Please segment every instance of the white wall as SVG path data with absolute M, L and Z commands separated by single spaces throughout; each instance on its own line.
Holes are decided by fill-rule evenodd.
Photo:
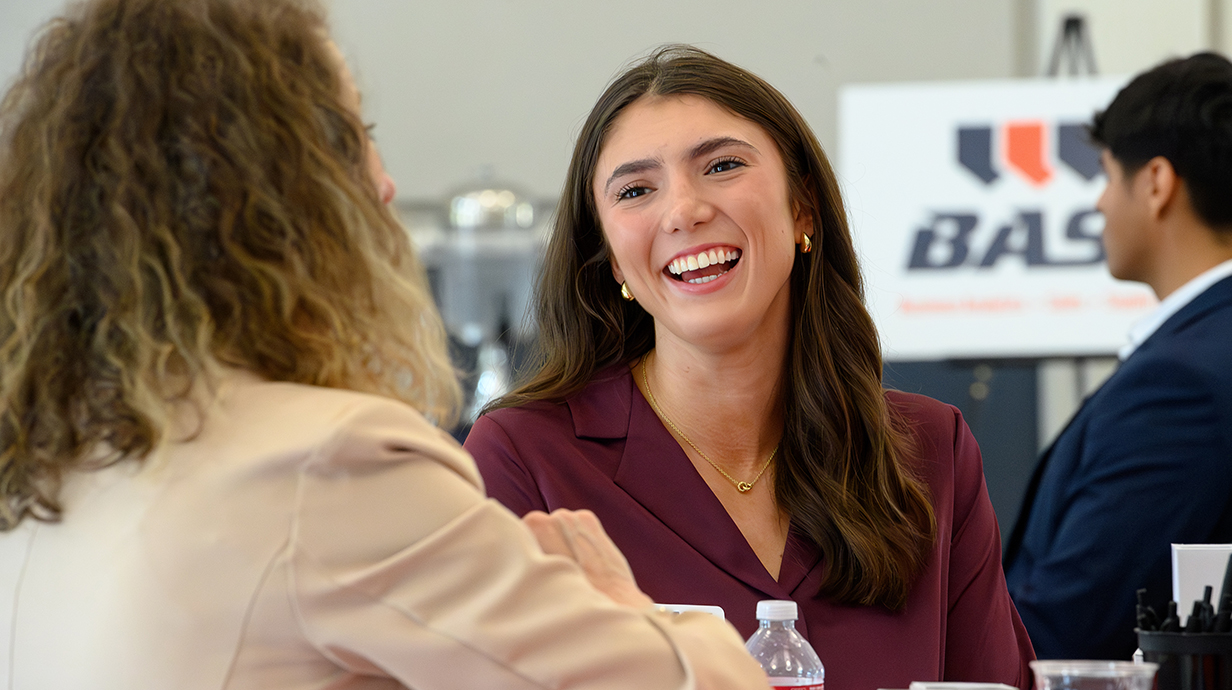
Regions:
M 1168 57 L 1210 47 L 1226 47 L 1232 39 L 1232 0 L 774 0 L 629 0 L 617 5 L 590 0 L 452 0 L 444 2 L 393 0 L 329 0 L 337 39 L 351 59 L 365 92 L 367 117 L 377 124 L 378 141 L 404 200 L 436 200 L 485 173 L 514 183 L 534 196 L 548 200 L 557 194 L 576 131 L 603 86 L 628 60 L 666 41 L 694 42 L 763 75 L 795 101 L 830 151 L 836 140 L 836 89 L 844 83 L 1026 76 L 1043 72 L 1064 14 L 1075 11 L 1088 15 L 1098 66 L 1104 74 L 1135 72 Z M 33 30 L 63 7 L 63 0 L 0 0 L 0 85 L 11 83 Z
M 1010 76 L 1014 62 L 1012 0 L 947 0 L 922 3 L 911 0 L 773 0 L 757 3 L 734 0 L 630 0 L 617 4 L 587 0 L 546 2 L 486 0 L 457 0 L 447 3 L 409 3 L 398 0 L 334 0 L 332 9 L 336 35 L 354 64 L 365 93 L 368 116 L 377 123 L 378 142 L 405 197 L 437 197 L 485 172 L 516 183 L 536 197 L 554 197 L 558 192 L 578 128 L 604 86 L 627 61 L 664 42 L 693 42 L 764 76 L 796 102 L 826 145 L 836 141 L 836 89 L 841 82 Z
M 627 61 L 664 42 L 692 42 L 758 72 L 788 95 L 811 122 L 828 149 L 836 142 L 836 89 L 846 82 L 1005 77 L 1015 73 L 1015 7 L 1026 0 L 762 0 L 630 0 L 617 4 L 587 0 L 451 0 L 447 2 L 408 2 L 404 0 L 331 0 L 335 36 L 351 60 L 365 94 L 366 117 L 377 124 L 377 140 L 403 199 L 438 199 L 485 173 L 510 181 L 537 198 L 553 198 L 558 192 L 577 129 L 603 87 Z M 32 29 L 62 8 L 63 0 L 0 0 L 0 81 L 10 82 Z
M 351 60 L 365 92 L 366 117 L 377 124 L 377 139 L 404 200 L 435 200 L 485 174 L 512 182 L 539 199 L 556 196 L 578 126 L 606 83 L 628 60 L 664 42 L 693 42 L 760 73 L 787 94 L 805 114 L 829 150 L 836 140 L 836 90 L 844 83 L 1005 77 L 1040 73 L 1050 57 L 1062 15 L 1075 10 L 1088 15 L 1098 65 L 1103 74 L 1136 72 L 1170 55 L 1182 54 L 1232 40 L 1232 0 L 763 0 L 629 0 L 618 5 L 590 0 L 452 0 L 448 2 L 408 2 L 404 0 L 330 0 L 335 35 Z M 63 0 L 0 0 L 0 83 L 11 82 L 33 29 L 62 8 Z
M 6 92 L 19 71 L 25 51 L 35 31 L 63 7 L 63 0 L 0 0 L 0 88 Z
M 1211 4 L 1213 25 L 1213 46 L 1226 54 L 1232 52 L 1232 0 L 1216 0 Z

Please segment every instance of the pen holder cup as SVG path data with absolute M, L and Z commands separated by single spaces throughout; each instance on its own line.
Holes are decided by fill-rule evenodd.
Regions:
M 1138 631 L 1138 641 L 1145 660 L 1159 664 L 1157 683 L 1158 690 L 1232 690 L 1232 633 L 1193 633 Z
M 1157 666 L 1153 663 L 1136 664 L 1129 662 L 1085 660 L 1038 660 L 1029 662 L 1035 677 L 1035 690 L 1151 690 L 1154 682 Z

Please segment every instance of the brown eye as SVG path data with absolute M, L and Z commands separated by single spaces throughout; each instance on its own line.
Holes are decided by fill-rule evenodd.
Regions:
M 634 184 L 625 187 L 617 192 L 616 197 L 619 200 L 636 198 L 647 194 L 650 190 L 649 188 L 641 185 Z
M 746 166 L 744 162 L 736 158 L 725 158 L 713 162 L 708 169 L 706 174 L 712 174 L 726 172 L 741 167 Z

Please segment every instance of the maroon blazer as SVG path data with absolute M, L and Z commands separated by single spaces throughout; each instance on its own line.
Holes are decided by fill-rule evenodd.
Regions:
M 756 630 L 755 603 L 763 599 L 792 599 L 799 603 L 798 630 L 808 638 L 825 664 L 827 686 L 833 690 L 905 689 L 911 681 L 995 681 L 1026 688 L 1032 684 L 1027 662 L 1034 658 L 1030 640 L 1009 597 L 1001 565 L 998 526 L 986 491 L 979 448 L 957 409 L 922 396 L 888 391 L 887 402 L 909 421 L 919 448 L 918 473 L 927 481 L 938 525 L 938 539 L 925 569 L 913 585 L 906 608 L 897 614 L 880 607 L 842 605 L 815 595 L 826 563 L 819 550 L 791 528 L 778 581 L 770 576 L 723 507 L 638 390 L 627 367 L 619 365 L 600 372 L 586 389 L 562 403 L 540 402 L 493 412 L 477 420 L 465 444 L 477 462 L 489 494 L 517 513 L 561 508 L 593 510 L 626 556 L 641 588 L 658 603 L 719 605 L 744 637 Z

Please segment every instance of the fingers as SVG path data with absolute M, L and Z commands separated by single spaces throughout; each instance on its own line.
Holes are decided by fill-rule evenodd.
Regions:
M 523 520 L 535 535 L 545 553 L 567 556 L 574 561 L 603 555 L 609 548 L 619 554 L 618 550 L 604 531 L 597 517 L 589 510 L 574 511 L 558 508 L 549 515 L 540 511 L 533 511 L 524 515 Z
M 545 553 L 564 556 L 574 560 L 572 552 L 565 537 L 558 519 L 540 511 L 533 511 L 526 514 L 522 519 L 531 531 Z
M 599 519 L 589 510 L 574 511 L 559 509 L 549 515 L 535 510 L 522 518 L 534 535 L 545 553 L 567 557 L 579 565 L 592 585 L 618 602 L 636 606 L 649 605 L 649 600 L 637 587 L 627 560 L 603 529 Z
M 606 533 L 597 517 L 589 509 L 579 511 L 564 511 L 559 518 L 564 527 L 564 535 L 572 551 L 574 557 L 584 568 L 603 571 L 633 580 L 633 574 L 624 556 Z

